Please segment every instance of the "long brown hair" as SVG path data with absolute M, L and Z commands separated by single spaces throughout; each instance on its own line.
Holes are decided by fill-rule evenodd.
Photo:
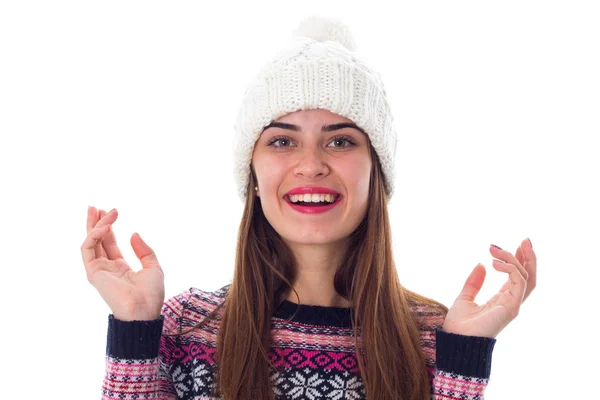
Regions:
M 391 234 L 383 175 L 376 152 L 370 147 L 372 162 L 369 203 L 365 217 L 348 239 L 345 253 L 334 277 L 334 290 L 352 303 L 352 322 L 359 368 L 368 399 L 382 399 L 422 400 L 430 398 L 430 385 L 418 325 L 411 310 L 411 304 L 430 305 L 445 313 L 449 310 L 443 304 L 410 291 L 400 284 L 392 255 Z M 292 289 L 296 276 L 296 262 L 290 249 L 267 221 L 258 198 L 253 189 L 256 184 L 254 172 L 251 167 L 245 206 L 238 234 L 234 275 L 224 302 L 202 321 L 181 335 L 199 327 L 224 306 L 217 338 L 217 383 L 214 395 L 227 400 L 252 399 L 275 399 L 269 373 L 270 361 L 268 351 L 270 347 L 272 313 Z

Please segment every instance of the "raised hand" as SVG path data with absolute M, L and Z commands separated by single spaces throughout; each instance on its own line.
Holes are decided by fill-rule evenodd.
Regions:
M 481 288 L 485 279 L 486 273 L 485 267 L 479 264 L 474 268 L 467 280 L 461 292 L 447 314 L 442 327 L 443 331 L 470 336 L 476 336 L 494 338 L 518 315 L 521 305 L 536 286 L 537 260 L 529 239 L 524 239 L 514 254 L 490 245 L 490 254 L 500 260 L 493 260 L 493 266 L 498 270 L 509 274 L 508 280 L 496 295 L 483 305 L 477 305 L 474 300 Z
M 82 257 L 88 280 L 99 292 L 112 311 L 115 318 L 123 321 L 142 320 L 152 320 L 159 317 L 164 300 L 164 275 L 161 267 L 154 252 L 141 238 L 137 233 L 133 234 L 130 240 L 131 245 L 143 268 L 138 271 L 134 271 L 129 267 L 117 245 L 114 233 L 110 227 L 117 219 L 118 213 L 116 209 L 111 210 L 108 214 L 102 210 L 98 210 L 94 207 L 89 207 L 87 218 L 87 236 L 81 247 Z

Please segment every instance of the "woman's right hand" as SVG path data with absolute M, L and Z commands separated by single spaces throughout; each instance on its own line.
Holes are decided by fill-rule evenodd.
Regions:
M 117 245 L 114 233 L 111 226 L 117 218 L 118 212 L 114 209 L 107 213 L 94 207 L 88 207 L 87 224 L 87 236 L 81 247 L 82 256 L 88 280 L 99 292 L 112 311 L 115 318 L 123 321 L 144 320 L 151 320 L 159 318 L 165 295 L 164 290 L 164 275 L 161 267 L 154 252 L 141 238 L 137 233 L 133 234 L 130 240 L 131 245 L 136 255 L 140 260 L 143 268 L 139 271 L 134 271 L 129 267 Z

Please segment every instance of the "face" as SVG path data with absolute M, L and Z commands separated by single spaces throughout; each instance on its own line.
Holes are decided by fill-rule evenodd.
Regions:
M 288 114 L 276 120 L 265 129 L 255 144 L 252 159 L 259 189 L 255 194 L 259 196 L 264 214 L 271 225 L 288 244 L 321 244 L 342 243 L 358 226 L 365 215 L 368 203 L 371 162 L 368 137 L 350 120 L 325 110 L 303 110 Z M 320 194 L 335 193 L 336 199 L 332 205 L 303 207 L 297 203 L 293 204 L 289 192 L 294 190 Z M 308 200 L 307 194 L 294 195 L 295 200 Z M 317 196 L 310 194 L 310 201 Z

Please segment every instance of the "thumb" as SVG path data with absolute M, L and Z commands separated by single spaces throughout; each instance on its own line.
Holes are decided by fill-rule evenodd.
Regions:
M 474 301 L 476 296 L 479 292 L 482 286 L 485 279 L 486 273 L 485 267 L 481 264 L 477 264 L 477 265 L 472 271 L 465 283 L 462 290 L 457 299 L 465 300 L 470 301 Z
M 132 235 L 130 241 L 134 252 L 141 262 L 143 269 L 156 268 L 161 269 L 160 265 L 156 256 L 152 248 L 146 244 L 146 243 L 137 232 Z

